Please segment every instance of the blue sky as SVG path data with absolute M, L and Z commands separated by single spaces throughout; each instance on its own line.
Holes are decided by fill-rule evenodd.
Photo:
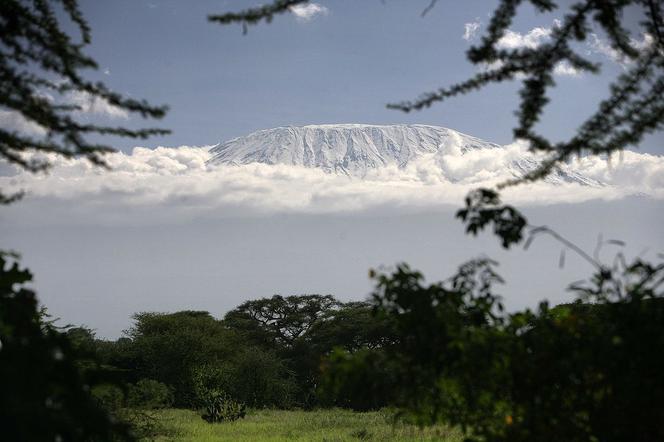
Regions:
M 464 54 L 471 41 L 463 39 L 466 23 L 479 23 L 480 34 L 497 2 L 488 0 L 440 2 L 427 16 L 420 17 L 429 0 L 385 1 L 322 0 L 316 3 L 322 12 L 305 19 L 290 13 L 276 18 L 272 23 L 251 27 L 247 35 L 243 35 L 239 26 L 221 26 L 207 22 L 207 15 L 254 6 L 255 1 L 145 1 L 127 0 L 108 2 L 82 1 L 82 9 L 93 29 L 93 42 L 88 51 L 100 63 L 100 72 L 95 75 L 120 92 L 170 106 L 169 115 L 159 124 L 172 130 L 173 134 L 144 141 L 114 140 L 116 146 L 125 151 L 138 144 L 150 147 L 211 144 L 274 126 L 353 122 L 379 124 L 418 123 L 446 126 L 499 144 L 510 142 L 516 104 L 517 84 L 494 86 L 417 113 L 405 114 L 384 108 L 387 102 L 415 98 L 418 94 L 465 79 L 478 69 L 467 62 Z M 606 93 L 609 80 L 622 71 L 622 67 L 596 49 L 592 57 L 603 63 L 603 75 L 559 76 L 554 99 L 539 129 L 555 139 L 568 135 Z M 550 29 L 557 14 L 535 14 L 531 7 L 523 7 L 511 30 L 523 38 L 535 28 Z M 664 153 L 662 134 L 648 137 L 640 147 L 644 152 Z M 121 124 L 137 126 L 141 119 L 119 120 Z M 627 17 L 636 23 L 638 17 Z

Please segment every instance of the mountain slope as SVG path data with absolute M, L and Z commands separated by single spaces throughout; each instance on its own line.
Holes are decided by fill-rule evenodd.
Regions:
M 254 163 L 290 165 L 321 169 L 326 172 L 362 178 L 373 170 L 392 165 L 402 169 L 422 159 L 432 160 L 443 168 L 448 156 L 461 157 L 471 152 L 495 152 L 496 161 L 503 161 L 501 146 L 447 128 L 423 125 L 385 125 L 337 124 L 333 125 L 314 125 L 298 127 L 284 127 L 262 130 L 218 144 L 210 150 L 212 157 L 208 163 L 238 165 Z M 530 154 L 507 160 L 508 164 L 493 165 L 513 177 L 519 177 L 538 166 L 538 162 Z M 568 166 L 547 179 L 551 182 L 576 182 L 589 185 L 600 184 L 573 172 Z M 450 181 L 455 181 L 455 177 L 449 176 Z

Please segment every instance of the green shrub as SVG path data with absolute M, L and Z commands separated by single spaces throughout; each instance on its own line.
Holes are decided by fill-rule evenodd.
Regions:
M 202 416 L 203 419 L 210 423 L 231 422 L 246 417 L 246 409 L 245 405 L 235 400 L 220 390 L 211 390 L 206 393 L 204 399 L 205 407 Z
M 576 302 L 551 309 L 543 302 L 537 310 L 503 314 L 498 298 L 492 291 L 491 284 L 499 279 L 487 260 L 468 263 L 447 283 L 424 285 L 422 275 L 402 265 L 392 274 L 379 276 L 374 299 L 377 313 L 393 317 L 400 333 L 400 341 L 382 349 L 385 361 L 391 363 L 393 379 L 387 379 L 395 388 L 391 402 L 398 407 L 401 414 L 419 424 L 442 422 L 463 428 L 469 441 L 485 442 L 552 441 L 584 442 L 589 441 L 615 442 L 664 440 L 664 377 L 664 357 L 661 351 L 664 346 L 664 263 L 653 265 L 640 261 L 599 270 L 590 282 L 572 287 L 579 297 Z M 378 364 L 361 351 L 350 355 L 332 355 L 327 375 L 336 392 L 353 391 L 353 398 L 371 397 L 375 383 L 368 381 L 367 373 L 380 378 L 386 362 Z
M 231 397 L 253 408 L 265 408 L 269 407 L 288 408 L 292 406 L 294 393 L 297 388 L 291 372 L 286 368 L 285 363 L 274 354 L 255 347 L 252 347 L 241 351 L 233 358 L 223 363 L 212 365 L 202 365 L 193 370 L 191 381 L 198 405 L 202 406 L 202 398 L 211 390 L 223 391 Z
M 141 379 L 136 384 L 129 387 L 127 398 L 127 404 L 129 407 L 150 409 L 163 408 L 170 406 L 172 402 L 172 394 L 168 386 L 160 382 L 150 379 Z
M 122 389 L 115 385 L 107 384 L 104 384 L 93 387 L 91 391 L 92 395 L 104 409 L 111 411 L 116 411 L 123 407 L 125 398 Z

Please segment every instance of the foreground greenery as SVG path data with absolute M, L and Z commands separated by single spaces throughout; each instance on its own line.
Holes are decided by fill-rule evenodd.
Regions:
M 421 429 L 416 426 L 394 422 L 392 414 L 385 411 L 359 412 L 337 409 L 310 411 L 252 410 L 245 419 L 230 423 L 216 424 L 207 424 L 195 411 L 179 409 L 165 409 L 153 412 L 158 428 L 154 441 L 285 441 L 355 441 L 362 440 L 385 441 L 430 441 L 459 442 L 463 439 L 460 431 L 440 425 Z

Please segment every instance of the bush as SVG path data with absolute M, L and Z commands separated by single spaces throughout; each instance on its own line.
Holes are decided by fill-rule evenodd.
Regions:
M 116 411 L 123 407 L 125 397 L 122 389 L 115 385 L 108 384 L 104 384 L 93 387 L 91 391 L 92 395 L 104 409 L 111 411 Z
M 572 442 L 601 441 L 611 442 L 664 440 L 664 379 L 661 375 L 664 370 L 664 294 L 661 287 L 664 280 L 664 264 L 654 265 L 639 261 L 611 269 L 601 269 L 588 284 L 574 286 L 579 298 L 577 302 L 551 309 L 543 302 L 538 310 L 502 315 L 498 298 L 491 292 L 491 283 L 498 280 L 488 261 L 476 261 L 463 266 L 457 275 L 445 284 L 422 285 L 422 275 L 401 265 L 393 275 L 379 277 L 375 300 L 377 313 L 393 316 L 400 333 L 400 342 L 384 348 L 385 359 L 391 364 L 395 388 L 394 405 L 421 425 L 441 421 L 464 428 L 468 441 L 568 441 Z M 367 373 L 381 376 L 374 359 L 359 353 L 332 357 L 328 378 L 338 392 L 345 393 L 349 384 L 355 388 L 354 397 L 371 397 L 373 382 L 364 381 Z
M 0 250 L 0 378 L 3 382 L 0 392 L 0 427 L 2 431 L 2 440 L 22 441 L 66 440 L 70 441 L 93 440 L 133 440 L 125 424 L 114 419 L 90 393 L 93 380 L 101 382 L 98 376 L 94 379 L 84 376 L 80 369 L 81 356 L 66 335 L 44 320 L 38 308 L 36 294 L 25 286 L 33 279 L 29 271 L 21 268 L 12 256 Z M 119 396 L 112 392 L 113 402 Z
M 321 382 L 317 392 L 323 406 L 333 406 L 353 409 L 355 411 L 361 411 L 378 410 L 392 403 L 395 399 L 394 394 L 398 390 L 396 377 L 399 367 L 387 357 L 386 353 L 380 349 L 363 349 L 353 353 L 337 348 L 321 363 Z
M 255 408 L 267 407 L 290 408 L 293 404 L 294 393 L 297 388 L 293 375 L 285 366 L 285 362 L 273 353 L 263 351 L 257 348 L 252 348 L 239 353 L 228 366 L 228 384 L 225 390 L 235 398 Z
M 198 406 L 202 406 L 202 400 L 209 391 L 214 390 L 223 391 L 234 399 L 255 408 L 271 407 L 288 408 L 292 406 L 294 393 L 297 387 L 291 373 L 285 366 L 284 362 L 275 355 L 257 348 L 253 347 L 239 352 L 232 360 L 216 365 L 203 365 L 194 370 L 192 376 L 192 382 Z
M 205 404 L 205 410 L 201 417 L 209 423 L 231 422 L 246 417 L 246 409 L 245 405 L 233 399 L 225 393 L 219 390 L 209 390 L 203 399 Z
M 191 375 L 195 368 L 205 364 L 215 364 L 219 361 L 225 361 L 236 352 L 239 344 L 234 341 L 233 334 L 224 328 L 221 322 L 215 319 L 207 312 L 184 311 L 171 314 L 153 313 L 141 313 L 134 315 L 135 324 L 125 333 L 131 342 L 118 346 L 121 353 L 119 368 L 131 370 L 136 379 L 152 379 L 163 383 L 172 388 L 174 401 L 173 405 L 177 407 L 197 407 Z
M 150 379 L 140 379 L 135 385 L 131 385 L 128 390 L 127 403 L 129 407 L 150 409 L 163 408 L 170 406 L 173 401 L 172 394 L 168 386 L 160 382 Z

